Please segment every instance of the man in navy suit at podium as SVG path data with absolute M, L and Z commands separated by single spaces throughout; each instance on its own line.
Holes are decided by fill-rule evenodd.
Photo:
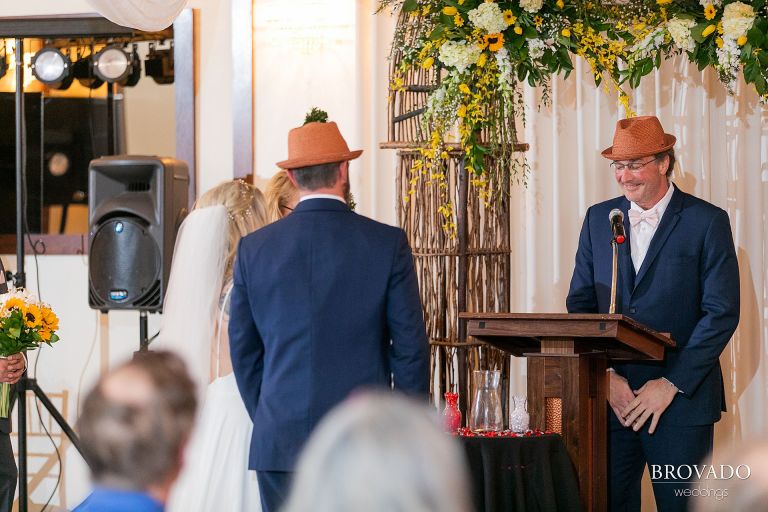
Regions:
M 241 239 L 235 264 L 229 328 L 231 355 L 236 382 L 254 424 L 250 450 L 249 469 L 256 469 L 264 512 L 276 511 L 285 498 L 298 454 L 317 423 L 333 407 L 359 388 L 373 387 L 392 388 L 427 399 L 429 374 L 429 350 L 411 250 L 403 230 L 370 220 L 351 211 L 344 200 L 349 187 L 349 160 L 357 158 L 363 151 L 350 151 L 334 122 L 310 122 L 289 132 L 288 146 L 289 159 L 277 165 L 286 170 L 300 192 L 300 201 L 290 215 Z
M 609 374 L 609 501 L 611 511 L 640 511 L 641 477 L 647 463 L 651 474 L 657 507 L 660 512 L 687 510 L 687 499 L 682 492 L 688 485 L 679 478 L 679 466 L 699 464 L 712 448 L 714 425 L 725 409 L 724 390 L 719 357 L 737 327 L 739 316 L 739 281 L 738 266 L 728 215 L 721 209 L 680 190 L 669 181 L 674 163 L 675 136 L 665 133 L 657 117 L 647 116 L 618 121 L 612 146 L 603 151 L 625 195 L 593 206 L 587 211 L 581 234 L 567 304 L 570 313 L 607 313 L 610 305 L 612 262 L 610 212 L 616 208 L 623 212 L 626 241 L 620 245 L 616 311 L 661 332 L 669 332 L 678 347 L 667 351 L 665 361 L 614 364 Z

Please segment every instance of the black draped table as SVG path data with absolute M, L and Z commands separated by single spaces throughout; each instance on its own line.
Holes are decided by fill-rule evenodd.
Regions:
M 476 437 L 458 436 L 467 456 L 471 474 L 473 503 L 477 512 L 519 512 L 582 511 L 577 476 L 561 437 L 556 434 L 509 437 Z

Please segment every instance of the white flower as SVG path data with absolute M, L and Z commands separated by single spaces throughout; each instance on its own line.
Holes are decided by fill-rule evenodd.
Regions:
M 705 8 L 709 5 L 714 5 L 712 6 L 718 7 L 722 4 L 722 0 L 699 0 L 700 5 Z
M 541 8 L 544 0 L 520 0 L 520 7 L 526 11 L 532 13 L 538 12 Z
M 495 53 L 495 57 L 499 71 L 499 78 L 498 76 L 499 88 L 502 90 L 510 90 L 510 86 L 514 83 L 513 68 L 506 48 L 502 48 Z
M 543 56 L 544 52 L 545 46 L 544 42 L 539 39 L 529 39 L 528 42 L 529 52 L 529 56 L 533 59 L 537 59 Z
M 725 6 L 722 20 L 724 33 L 724 37 L 730 37 L 734 39 L 746 34 L 748 30 L 752 27 L 755 17 L 755 12 L 751 5 L 748 5 L 741 2 L 734 2 Z
M 634 60 L 639 60 L 647 57 L 651 55 L 651 53 L 659 48 L 663 45 L 665 37 L 665 31 L 663 27 L 659 27 L 645 36 L 642 40 L 636 43 L 630 50 L 630 54 Z
M 667 29 L 677 47 L 685 51 L 691 51 L 695 49 L 695 42 L 691 36 L 690 28 L 695 25 L 695 21 L 690 19 L 685 19 L 673 18 L 667 22 Z
M 476 62 L 482 50 L 476 44 L 470 44 L 466 41 L 446 41 L 440 48 L 438 57 L 440 61 L 448 67 L 455 67 L 458 72 L 462 73 L 473 64 Z
M 724 37 L 722 47 L 716 50 L 718 61 L 717 68 L 721 82 L 723 82 L 729 93 L 734 94 L 740 63 L 740 56 L 741 50 L 734 38 L 728 37 Z
M 469 11 L 468 14 L 469 19 L 472 24 L 488 33 L 502 33 L 507 27 L 504 17 L 500 8 L 495 2 L 481 4 L 476 8 Z

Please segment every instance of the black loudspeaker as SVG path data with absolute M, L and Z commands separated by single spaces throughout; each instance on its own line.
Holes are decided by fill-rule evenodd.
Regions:
M 161 310 L 169 275 L 176 234 L 188 211 L 188 195 L 189 179 L 188 168 L 184 162 L 170 158 L 117 155 L 91 161 L 88 174 L 89 205 L 89 304 L 91 308 L 106 311 L 114 309 L 136 310 L 156 312 Z

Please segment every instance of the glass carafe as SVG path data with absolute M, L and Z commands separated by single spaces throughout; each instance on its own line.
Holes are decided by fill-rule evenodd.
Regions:
M 476 432 L 499 431 L 503 429 L 503 423 L 501 402 L 500 395 L 500 388 L 501 372 L 497 370 L 473 371 L 473 386 L 474 392 L 469 425 L 471 430 Z

